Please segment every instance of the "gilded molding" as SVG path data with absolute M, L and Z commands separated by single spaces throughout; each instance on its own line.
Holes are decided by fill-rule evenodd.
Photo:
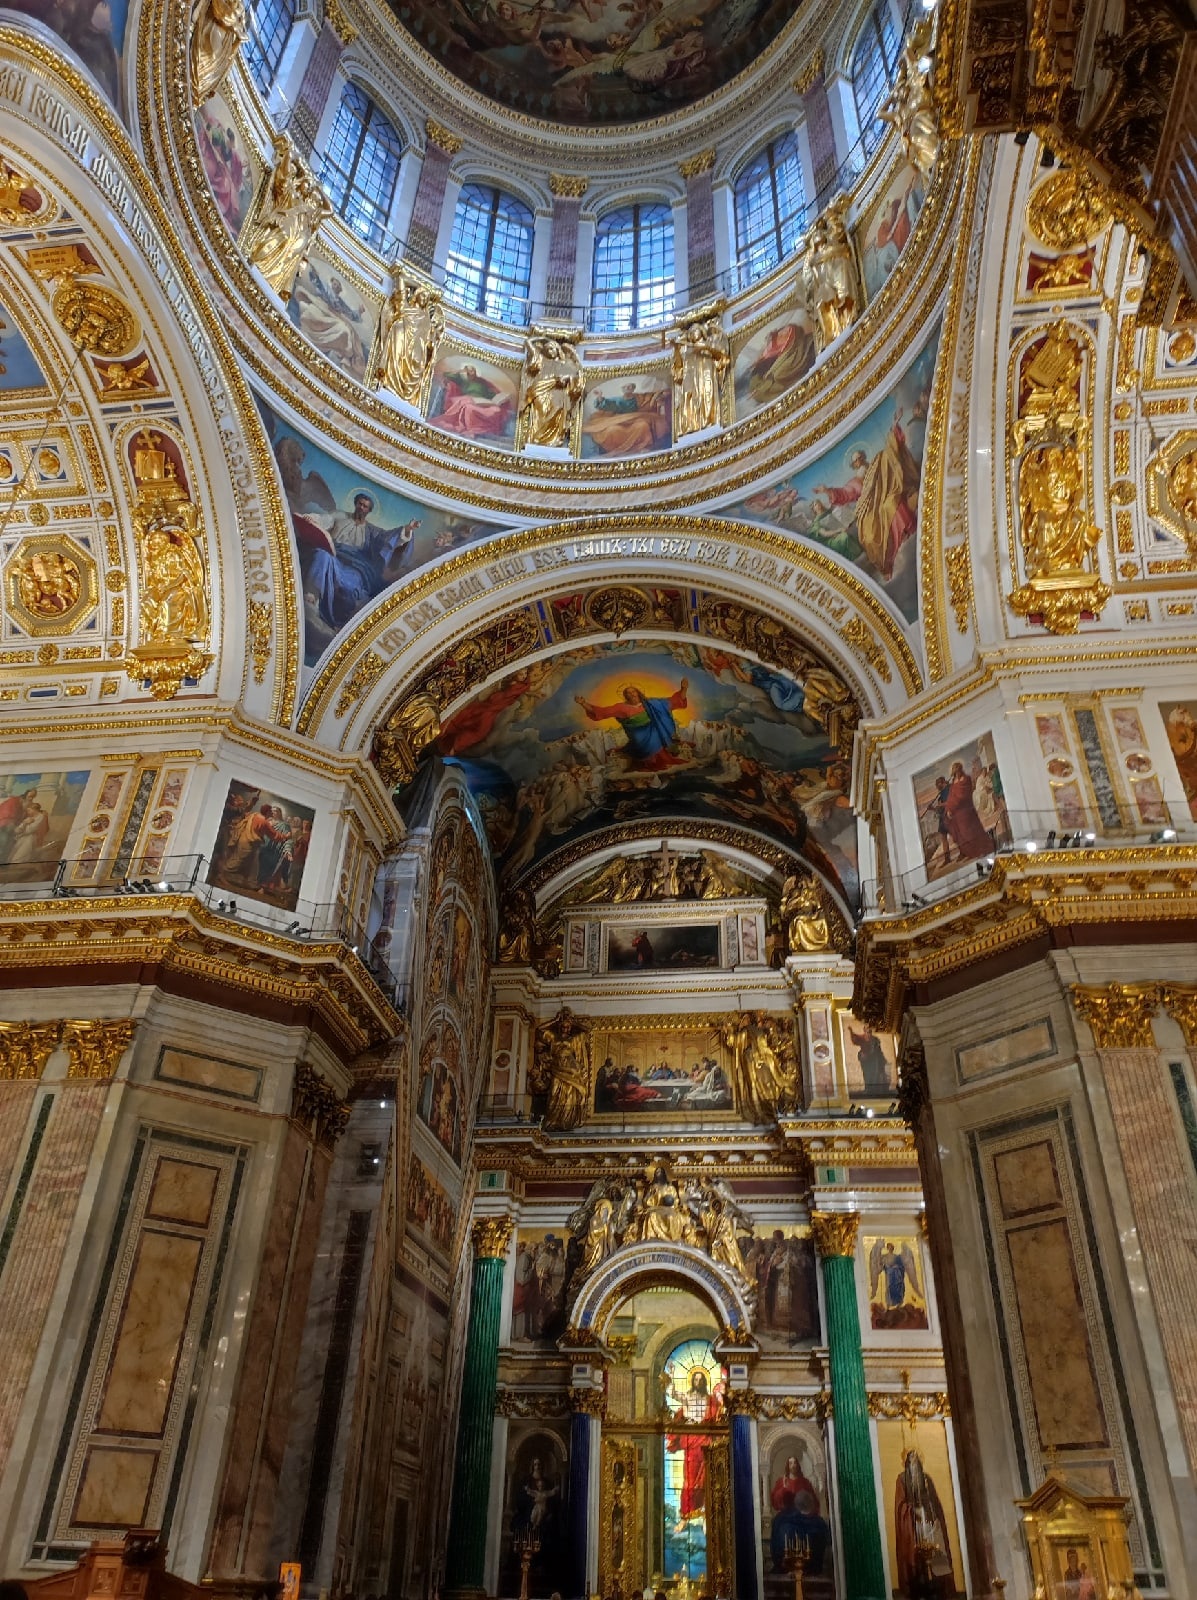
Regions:
M 107 1079 L 114 1076 L 121 1059 L 131 1043 L 136 1024 L 132 1018 L 112 1021 L 65 1021 L 62 1027 L 62 1043 L 70 1053 L 69 1078 Z
M 969 547 L 966 542 L 945 551 L 945 560 L 948 578 L 949 597 L 959 634 L 967 634 L 972 595 L 972 583 Z
M 801 72 L 794 80 L 794 88 L 800 94 L 805 96 L 824 75 L 825 67 L 825 58 L 823 50 L 820 46 L 815 52 Z
M 589 185 L 589 179 L 584 176 L 554 173 L 550 173 L 549 178 L 550 191 L 555 197 L 580 200 L 585 194 Z
M 750 1389 L 728 1392 L 724 1401 L 729 1414 L 742 1414 L 761 1421 L 785 1421 L 812 1420 L 821 1424 L 834 1415 L 833 1397 L 829 1390 L 824 1389 L 814 1394 L 782 1395 Z
M 606 1395 L 604 1390 L 588 1386 L 571 1386 L 568 1392 L 570 1411 L 601 1419 L 606 1415 Z
M 266 671 L 272 651 L 273 609 L 268 602 L 251 599 L 248 604 L 247 623 L 254 680 L 258 685 L 264 682 Z
M 509 1215 L 475 1218 L 471 1228 L 471 1239 L 476 1259 L 502 1259 L 506 1257 L 514 1230 L 514 1218 Z
M 833 1212 L 814 1209 L 811 1214 L 812 1233 L 818 1255 L 823 1259 L 839 1257 L 854 1257 L 861 1218 L 860 1213 L 855 1211 Z
M 570 1413 L 572 1390 L 568 1394 L 558 1391 L 523 1390 L 505 1386 L 499 1388 L 496 1395 L 496 1415 L 508 1418 L 524 1420 L 530 1419 L 543 1420 L 567 1417 Z
M 713 170 L 716 157 L 715 148 L 707 148 L 681 162 L 678 169 L 681 176 L 688 181 L 696 177 Z
M 454 156 L 460 152 L 463 143 L 462 139 L 430 116 L 425 123 L 425 130 L 428 141 L 449 155 Z
M 900 1392 L 886 1391 L 868 1391 L 868 1416 L 879 1419 L 900 1420 L 911 1426 L 920 1421 L 951 1417 L 949 1397 L 945 1392 L 923 1393 L 912 1393 L 908 1389 Z
M 17 1081 L 39 1079 L 49 1057 L 59 1045 L 62 1025 L 58 1023 L 36 1024 L 25 1022 L 0 1022 L 0 1080 Z
M 1160 1006 L 1163 996 L 1159 984 L 1122 984 L 1113 982 L 1104 986 L 1071 985 L 1074 1011 L 1090 1026 L 1098 1049 L 1155 1049 L 1152 1028 L 1152 1020 Z
M 1197 985 L 1181 985 L 1169 984 L 1162 987 L 1162 1002 L 1165 1010 L 1181 1026 L 1187 1046 L 1191 1049 L 1197 1049 Z

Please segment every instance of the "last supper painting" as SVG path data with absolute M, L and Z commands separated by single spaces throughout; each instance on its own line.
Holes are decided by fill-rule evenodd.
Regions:
M 560 123 L 612 124 L 634 122 L 684 108 L 729 81 L 762 52 L 796 11 L 792 0 L 567 0 L 553 5 L 541 0 L 390 0 L 391 10 L 421 46 L 473 88 L 518 111 Z
M 854 823 L 847 798 L 848 768 L 818 723 L 806 713 L 802 681 L 721 649 L 678 643 L 648 645 L 628 642 L 580 648 L 522 667 L 465 705 L 441 730 L 440 754 L 460 764 L 483 812 L 501 872 L 511 880 L 590 829 L 678 815 L 720 821 L 769 836 L 794 852 L 800 852 L 851 900 L 857 887 Z

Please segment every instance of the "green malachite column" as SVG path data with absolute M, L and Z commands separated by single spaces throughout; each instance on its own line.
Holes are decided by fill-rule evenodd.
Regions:
M 853 1261 L 860 1218 L 858 1212 L 813 1212 L 812 1229 L 823 1269 L 835 1438 L 836 1464 L 847 1600 L 882 1600 L 886 1590 L 873 1464 L 867 1394 Z
M 486 1594 L 484 1585 L 487 1518 L 479 1513 L 489 1502 L 504 1264 L 512 1233 L 511 1217 L 487 1217 L 473 1222 L 472 1239 L 475 1253 L 461 1395 L 446 1564 L 446 1590 L 462 1594 Z

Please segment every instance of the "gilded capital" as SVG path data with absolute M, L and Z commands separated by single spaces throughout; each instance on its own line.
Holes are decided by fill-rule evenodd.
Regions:
M 571 1411 L 602 1419 L 605 1413 L 605 1394 L 602 1389 L 585 1386 L 570 1386 L 569 1393 L 569 1402 Z
M 512 1237 L 514 1222 L 510 1216 L 489 1216 L 476 1219 L 472 1225 L 471 1234 L 475 1256 L 480 1259 L 501 1259 L 506 1256 Z
M 39 1080 L 48 1059 L 60 1041 L 62 1027 L 61 1023 L 36 1024 L 25 1022 L 0 1022 L 0 1080 Z
M 427 118 L 425 125 L 425 129 L 427 140 L 451 156 L 457 155 L 462 147 L 462 139 L 456 135 L 432 118 Z
M 1197 985 L 1166 985 L 1162 991 L 1162 1001 L 1166 1012 L 1178 1022 L 1184 1034 L 1186 1043 L 1190 1049 L 1197 1048 Z
M 1090 1026 L 1098 1049 L 1154 1049 L 1152 1019 L 1161 1002 L 1162 994 L 1159 984 L 1110 984 L 1102 986 L 1072 985 L 1074 1011 Z
M 551 173 L 549 179 L 550 192 L 555 196 L 566 198 L 581 199 L 588 187 L 588 180 L 585 176 Z
M 339 0 L 324 0 L 324 19 L 336 34 L 343 46 L 347 47 L 355 41 L 358 36 L 358 30 L 348 19 Z
M 714 165 L 716 153 L 714 148 L 708 148 L 688 158 L 679 165 L 680 175 L 687 180 L 712 170 Z
M 798 93 L 805 95 L 809 92 L 817 81 L 822 78 L 825 67 L 825 57 L 821 47 L 815 53 L 794 82 L 794 87 Z
M 833 1212 L 815 1210 L 811 1215 L 812 1231 L 817 1252 L 821 1258 L 854 1257 L 861 1214 L 855 1211 Z
M 62 1027 L 62 1042 L 70 1054 L 69 1078 L 104 1079 L 113 1077 L 121 1058 L 131 1042 L 135 1026 L 131 1018 L 112 1021 L 67 1021 Z

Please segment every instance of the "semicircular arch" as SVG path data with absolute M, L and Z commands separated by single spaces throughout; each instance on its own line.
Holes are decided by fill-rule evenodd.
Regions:
M 638 1290 L 667 1283 L 690 1290 L 713 1309 L 720 1325 L 721 1341 L 747 1348 L 753 1345 L 751 1308 L 741 1282 L 697 1248 L 681 1244 L 647 1241 L 621 1247 L 587 1279 L 573 1305 L 563 1345 L 602 1345 L 618 1305 Z

